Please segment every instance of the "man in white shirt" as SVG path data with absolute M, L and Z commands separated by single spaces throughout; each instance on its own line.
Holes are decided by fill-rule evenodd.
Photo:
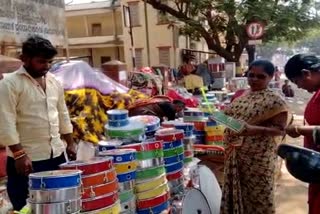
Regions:
M 6 75 L 0 82 L 0 142 L 7 147 L 8 156 L 7 165 L 7 174 L 8 178 L 7 189 L 9 196 L 15 210 L 21 210 L 26 204 L 26 200 L 28 196 L 28 175 L 33 172 L 38 172 L 58 169 L 60 164 L 65 162 L 65 157 L 63 153 L 65 148 L 70 159 L 76 159 L 75 147 L 72 135 L 73 130 L 69 115 L 64 98 L 64 90 L 60 84 L 48 71 L 53 58 L 58 52 L 49 41 L 38 36 L 32 36 L 22 44 L 22 54 L 21 59 L 24 64 L 21 68 L 14 72 Z

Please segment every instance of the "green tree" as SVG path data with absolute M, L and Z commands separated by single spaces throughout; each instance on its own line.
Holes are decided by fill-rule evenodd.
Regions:
M 254 49 L 247 45 L 249 39 L 246 33 L 246 25 L 251 22 L 257 21 L 262 22 L 265 26 L 265 33 L 262 39 L 265 42 L 278 40 L 282 40 L 290 42 L 298 40 L 304 35 L 305 31 L 317 25 L 319 21 L 316 14 L 311 14 L 316 3 L 311 0 L 169 0 L 165 1 L 157 0 L 143 0 L 158 10 L 165 12 L 184 24 L 184 27 L 180 30 L 183 34 L 188 35 L 193 39 L 204 38 L 210 50 L 214 51 L 222 57 L 231 62 L 238 62 L 243 51 L 246 47 L 250 55 Z
M 296 48 L 302 52 L 306 51 L 309 53 L 313 54 L 320 55 L 320 29 L 318 28 L 307 33 L 304 38 L 300 40 L 295 44 L 295 48 Z

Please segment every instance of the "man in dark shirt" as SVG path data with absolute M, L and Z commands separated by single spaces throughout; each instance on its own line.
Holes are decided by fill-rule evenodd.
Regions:
M 151 115 L 159 117 L 162 123 L 165 120 L 174 120 L 176 119 L 176 115 L 183 111 L 185 108 L 185 103 L 179 100 L 174 100 L 173 102 L 169 102 L 167 101 L 154 103 L 146 104 L 142 106 L 138 106 L 130 109 L 129 111 L 129 115 L 131 116 L 144 115 Z

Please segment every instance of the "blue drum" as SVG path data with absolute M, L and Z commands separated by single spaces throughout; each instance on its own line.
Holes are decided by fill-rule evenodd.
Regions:
M 56 170 L 54 171 L 44 171 L 46 172 L 33 173 L 29 175 L 29 188 L 32 190 L 42 190 L 47 189 L 45 190 L 51 189 L 68 188 L 80 186 L 81 182 L 81 177 L 82 171 L 78 170 Z

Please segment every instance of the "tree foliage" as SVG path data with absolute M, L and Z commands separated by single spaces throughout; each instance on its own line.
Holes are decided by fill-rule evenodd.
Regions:
M 251 22 L 259 21 L 265 24 L 265 34 L 263 38 L 264 42 L 279 40 L 291 41 L 295 41 L 299 39 L 303 36 L 305 31 L 317 25 L 320 22 L 316 15 L 312 13 L 315 3 L 313 0 L 169 0 L 165 1 L 157 0 L 144 0 L 158 10 L 165 12 L 184 24 L 181 30 L 184 34 L 191 36 L 194 39 L 204 38 L 209 48 L 228 61 L 237 63 L 243 51 L 247 46 L 249 38 L 246 33 L 246 25 Z
M 320 29 L 318 28 L 307 33 L 304 38 L 300 40 L 295 44 L 295 48 L 299 50 L 299 52 L 307 52 L 311 54 L 320 55 Z

